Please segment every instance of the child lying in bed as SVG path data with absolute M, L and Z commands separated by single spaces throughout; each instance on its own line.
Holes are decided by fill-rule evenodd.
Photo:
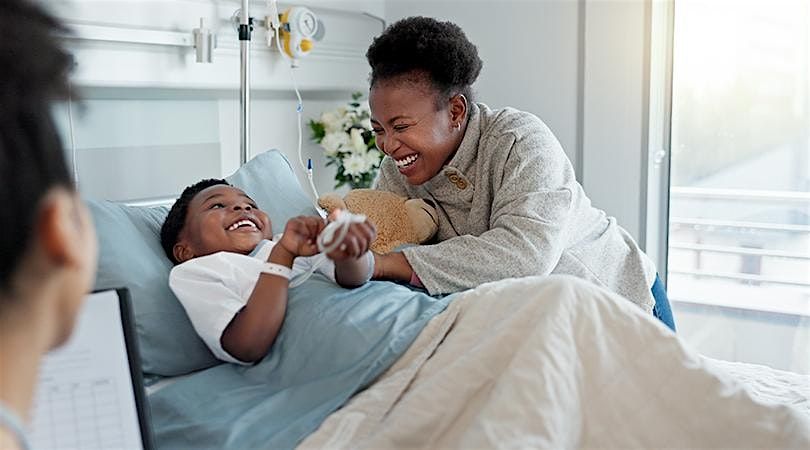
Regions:
M 284 232 L 277 241 L 273 241 L 270 220 L 244 192 L 222 180 L 208 179 L 187 187 L 171 209 L 161 229 L 161 243 L 168 257 L 176 264 L 170 275 L 170 286 L 184 307 L 196 331 L 214 354 L 221 360 L 243 364 L 257 361 L 264 357 L 274 342 L 284 318 L 290 277 L 308 272 L 312 268 L 345 287 L 359 287 L 370 279 L 374 268 L 373 254 L 367 251 L 377 232 L 370 222 L 352 223 L 337 249 L 325 255 L 319 254 L 316 240 L 327 224 L 319 217 L 296 217 L 287 222 Z

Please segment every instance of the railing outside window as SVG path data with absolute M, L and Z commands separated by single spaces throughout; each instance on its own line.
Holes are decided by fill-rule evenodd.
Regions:
M 684 214 L 670 217 L 669 267 L 670 295 L 675 301 L 716 304 L 752 309 L 810 316 L 810 192 L 674 187 L 670 189 L 672 210 Z M 745 295 L 736 294 L 737 303 L 727 295 L 740 288 L 746 288 Z M 745 217 L 762 217 L 756 221 Z

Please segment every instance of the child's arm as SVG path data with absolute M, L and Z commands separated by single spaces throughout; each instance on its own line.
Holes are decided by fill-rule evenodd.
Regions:
M 366 252 L 364 256 L 353 260 L 335 261 L 335 278 L 338 284 L 344 287 L 349 288 L 359 287 L 371 279 L 373 272 L 373 265 L 374 259 L 370 252 Z
M 222 347 L 235 358 L 248 362 L 258 361 L 266 355 L 273 343 L 282 325 L 286 310 L 289 281 L 284 277 L 262 272 L 245 306 L 230 322 L 221 336 Z M 267 261 L 291 268 L 295 257 L 317 253 L 315 239 L 323 227 L 322 219 L 311 217 L 299 217 L 290 220 L 287 224 L 282 239 L 274 247 Z
M 376 227 L 367 221 L 362 223 L 352 223 L 346 235 L 338 249 L 326 255 L 335 262 L 335 279 L 341 286 L 349 288 L 361 286 L 370 279 L 374 269 L 374 257 L 369 251 L 369 247 L 376 237 Z

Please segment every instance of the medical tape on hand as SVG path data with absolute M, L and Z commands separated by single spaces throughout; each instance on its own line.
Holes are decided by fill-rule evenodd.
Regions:
M 314 273 L 327 259 L 324 255 L 332 252 L 340 247 L 347 234 L 352 223 L 362 223 L 366 221 L 366 216 L 361 214 L 354 214 L 344 210 L 339 210 L 334 220 L 330 222 L 316 239 L 317 246 L 321 254 L 319 258 L 315 260 L 307 272 L 293 278 L 288 287 L 293 288 L 299 286 L 311 277 Z
M 362 223 L 366 221 L 366 216 L 361 214 L 354 214 L 344 210 L 339 210 L 334 220 L 330 222 L 317 238 L 317 245 L 320 252 L 327 254 L 337 249 L 343 242 L 347 234 L 352 223 Z

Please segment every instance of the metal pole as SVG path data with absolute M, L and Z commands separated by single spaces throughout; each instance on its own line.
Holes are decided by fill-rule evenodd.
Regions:
M 252 28 L 248 8 L 249 0 L 242 0 L 242 4 L 238 31 L 240 44 L 240 119 L 240 165 L 244 165 L 247 161 L 249 148 L 250 120 L 249 90 L 250 84 L 250 43 Z

